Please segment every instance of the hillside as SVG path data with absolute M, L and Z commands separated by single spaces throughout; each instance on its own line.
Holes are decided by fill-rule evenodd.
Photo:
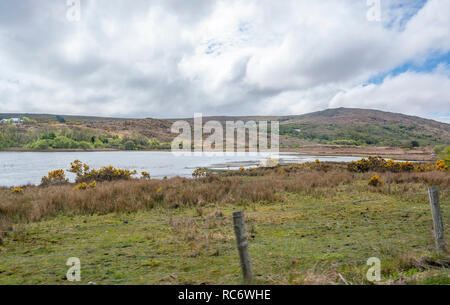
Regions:
M 422 118 L 375 110 L 338 108 L 301 115 L 261 117 L 255 116 L 229 117 L 225 116 L 215 117 L 205 117 L 203 121 L 214 120 L 221 122 L 242 120 L 243 121 L 276 120 L 280 121 L 281 146 L 287 149 L 314 145 L 365 146 L 410 147 L 433 147 L 437 145 L 450 145 L 450 125 Z M 165 143 L 164 148 L 169 147 L 168 143 L 176 136 L 169 131 L 175 119 L 130 119 L 39 114 L 0 114 L 0 119 L 15 117 L 26 117 L 31 120 L 25 124 L 14 126 L 0 125 L 0 148 L 25 147 L 43 149 L 50 148 L 97 148 L 130 149 L 161 148 L 161 143 Z M 62 143 L 56 147 L 51 143 L 57 136 Z M 81 146 L 74 142 L 85 142 Z M 147 144 L 156 138 L 152 145 Z M 187 119 L 191 124 L 193 119 Z
M 323 111 L 297 116 L 283 118 L 281 124 L 281 133 L 288 136 L 313 141 L 332 144 L 363 145 L 391 146 L 395 147 L 404 146 L 431 146 L 439 144 L 449 145 L 450 141 L 450 125 L 443 123 L 427 119 L 395 113 L 385 112 L 376 110 L 354 109 L 340 108 L 338 109 L 330 109 Z

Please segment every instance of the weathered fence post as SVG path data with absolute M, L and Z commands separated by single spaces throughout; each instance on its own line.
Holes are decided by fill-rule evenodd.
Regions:
M 443 224 L 441 212 L 440 207 L 439 196 L 439 192 L 437 187 L 429 187 L 428 189 L 429 197 L 431 208 L 433 221 L 434 225 L 434 229 L 436 245 L 438 251 L 446 251 L 446 245 L 445 241 Z
M 389 194 L 391 194 L 391 174 L 392 173 L 388 172 L 387 177 L 388 193 Z
M 244 213 L 242 211 L 233 213 L 233 218 L 235 235 L 240 258 L 241 266 L 245 283 L 249 283 L 252 281 L 253 275 L 248 249 L 248 237 L 246 233 L 245 226 Z

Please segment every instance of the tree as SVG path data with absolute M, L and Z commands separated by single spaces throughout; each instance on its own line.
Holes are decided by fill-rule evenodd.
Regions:
M 412 142 L 411 140 L 411 147 L 415 148 L 420 147 L 420 145 L 418 141 L 413 140 Z
M 59 123 L 66 123 L 66 121 L 62 116 L 58 115 L 57 114 L 56 118 Z

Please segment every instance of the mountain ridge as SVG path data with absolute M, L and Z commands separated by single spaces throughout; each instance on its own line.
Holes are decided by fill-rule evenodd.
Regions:
M 219 116 L 215 115 L 205 116 L 202 118 L 217 119 L 220 121 L 224 118 L 231 118 L 240 119 L 245 121 L 257 119 L 258 120 L 278 120 L 285 121 L 288 119 L 292 119 L 314 117 L 324 116 L 335 117 L 333 114 L 338 114 L 344 112 L 365 112 L 378 113 L 384 115 L 394 115 L 408 117 L 446 125 L 450 127 L 450 123 L 441 122 L 436 120 L 425 118 L 419 116 L 375 109 L 353 108 L 340 107 L 336 108 L 330 108 L 326 109 L 303 114 L 285 115 L 257 115 L 253 116 L 249 115 L 231 115 Z M 176 118 L 154 118 L 150 117 L 144 118 L 134 118 L 118 117 L 77 115 L 55 114 L 51 114 L 21 113 L 0 113 L 0 119 L 15 117 L 29 117 L 33 119 L 47 120 L 56 119 L 57 116 L 68 118 L 74 121 L 91 119 L 94 120 L 146 120 L 144 119 L 173 121 L 180 120 L 189 120 L 193 119 L 192 117 Z

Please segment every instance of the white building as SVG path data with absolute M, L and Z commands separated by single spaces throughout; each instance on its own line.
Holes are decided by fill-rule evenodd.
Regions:
M 14 124 L 14 125 L 18 124 L 22 124 L 23 122 L 23 120 L 19 118 L 12 118 L 8 119 L 2 119 L 0 122 L 0 123 L 5 124 Z

